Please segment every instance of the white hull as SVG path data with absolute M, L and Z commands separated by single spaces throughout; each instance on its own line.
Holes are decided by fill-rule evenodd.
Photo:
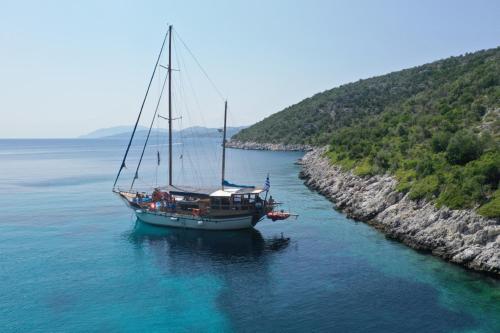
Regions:
M 139 209 L 135 211 L 137 218 L 142 221 L 153 225 L 195 229 L 212 230 L 233 230 L 253 228 L 252 221 L 252 216 L 243 216 L 228 218 L 210 218 L 193 216 L 181 215 L 173 213 L 153 212 Z

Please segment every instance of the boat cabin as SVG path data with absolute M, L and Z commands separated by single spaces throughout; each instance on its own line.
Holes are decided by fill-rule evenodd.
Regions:
M 250 210 L 259 209 L 263 207 L 264 200 L 258 195 L 264 191 L 262 189 L 252 188 L 226 188 L 224 189 L 218 190 L 210 194 L 210 206 L 211 210 Z

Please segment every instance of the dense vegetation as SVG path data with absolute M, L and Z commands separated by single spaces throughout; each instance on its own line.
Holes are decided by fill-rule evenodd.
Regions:
M 237 134 L 234 139 L 244 141 L 292 143 L 302 143 L 314 145 L 329 145 L 328 155 L 333 162 L 362 176 L 388 172 L 395 175 L 399 181 L 398 190 L 408 193 L 415 200 L 423 198 L 454 209 L 479 207 L 478 213 L 490 217 L 500 217 L 500 195 L 498 187 L 500 179 L 500 47 L 443 60 L 417 67 L 345 85 L 316 95 L 271 116 Z

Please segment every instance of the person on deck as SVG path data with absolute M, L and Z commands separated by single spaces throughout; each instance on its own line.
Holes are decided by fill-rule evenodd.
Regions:
M 255 206 L 256 208 L 260 209 L 262 206 L 262 199 L 258 196 L 256 196 L 255 201 L 256 201 Z

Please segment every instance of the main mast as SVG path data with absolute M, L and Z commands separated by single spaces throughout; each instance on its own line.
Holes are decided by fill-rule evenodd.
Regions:
M 172 45 L 172 24 L 169 27 L 169 47 L 168 62 L 169 60 L 168 69 L 168 93 L 169 97 L 168 112 L 168 116 L 169 138 L 169 185 L 172 186 L 172 93 L 171 89 L 172 67 L 171 57 Z
M 225 101 L 224 120 L 223 136 L 222 149 L 223 147 L 222 154 L 222 181 L 221 179 L 222 185 L 222 189 L 224 189 L 225 171 L 225 160 L 226 132 L 227 112 L 227 100 Z

